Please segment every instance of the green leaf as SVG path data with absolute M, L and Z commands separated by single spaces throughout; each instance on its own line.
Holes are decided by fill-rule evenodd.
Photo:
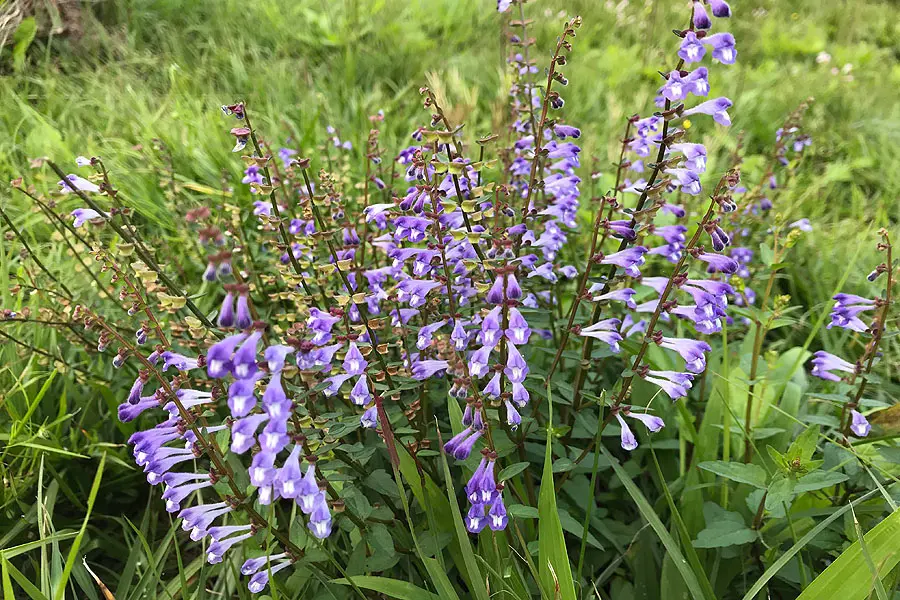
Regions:
M 511 464 L 500 471 L 497 477 L 497 481 L 506 481 L 524 471 L 529 467 L 530 463 L 526 462 L 518 462 L 520 463 Z
M 794 493 L 801 493 L 820 489 L 833 486 L 846 480 L 850 477 L 843 473 L 831 471 L 821 471 L 811 473 L 805 476 L 798 481 L 794 489 Z
M 602 446 L 600 450 L 609 461 L 615 473 L 637 506 L 642 515 L 649 523 L 659 538 L 685 583 L 692 597 L 696 600 L 701 600 L 705 598 L 697 577 L 691 569 L 687 561 L 681 552 L 677 544 L 640 490 L 633 482 L 626 471 L 610 453 Z
M 766 484 L 767 476 L 763 468 L 754 464 L 746 464 L 738 462 L 712 461 L 709 461 L 698 464 L 699 468 L 709 471 L 733 481 L 744 483 L 760 488 L 765 488 Z
M 397 600 L 441 600 L 442 597 L 421 588 L 406 581 L 374 576 L 353 576 L 353 581 L 358 587 L 371 590 Z M 331 583 L 343 585 L 351 585 L 346 578 L 333 579 Z
M 794 492 L 795 480 L 783 476 L 777 478 L 769 485 L 765 503 L 765 509 L 771 511 L 776 507 L 780 507 L 783 504 L 790 504 Z
M 703 509 L 704 517 L 707 524 L 706 528 L 699 532 L 697 538 L 694 542 L 694 546 L 700 548 L 718 548 L 746 544 L 754 541 L 758 537 L 756 532 L 747 527 L 740 513 L 728 511 L 713 502 L 706 502 Z
M 803 591 L 797 600 L 861 600 L 868 597 L 874 588 L 874 577 L 866 563 L 859 540 L 849 547 L 833 562 Z M 900 511 L 895 511 L 864 536 L 865 544 L 873 566 L 877 568 L 880 578 L 884 578 L 900 561 L 897 542 L 900 537 Z M 839 511 L 841 515 L 853 506 L 848 504 Z M 856 504 L 876 492 L 874 491 L 857 500 Z M 836 518 L 838 513 L 829 518 Z
M 803 462 L 810 460 L 815 450 L 820 427 L 816 425 L 810 427 L 803 431 L 791 445 L 787 453 L 787 459 L 790 461 L 798 458 Z
M 552 446 L 552 423 L 548 423 L 543 471 L 538 502 L 539 568 L 541 586 L 550 598 L 562 600 L 576 600 L 576 594 L 564 536 L 557 507 L 553 473 Z M 552 395 L 548 386 L 549 411 L 552 416 Z

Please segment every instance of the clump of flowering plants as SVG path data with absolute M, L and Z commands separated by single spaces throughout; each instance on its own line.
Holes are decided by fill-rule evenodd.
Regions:
M 276 585 L 291 594 L 461 598 L 503 593 L 516 597 L 573 598 L 661 577 L 694 598 L 753 597 L 755 584 L 789 595 L 807 587 L 841 546 L 798 548 L 800 534 L 823 529 L 858 503 L 872 520 L 894 502 L 896 475 L 868 441 L 871 414 L 886 402 L 868 397 L 890 320 L 895 271 L 889 234 L 882 230 L 877 248 L 887 256 L 868 279 L 884 282 L 882 295 L 837 293 L 829 327 L 848 329 L 863 349 L 856 357 L 816 351 L 811 371 L 836 389 L 810 393 L 803 368 L 815 330 L 802 348 L 779 345 L 778 329 L 804 326 L 778 284 L 791 250 L 813 226 L 777 203 L 812 140 L 803 128 L 804 103 L 778 129 L 757 185 L 746 186 L 740 137 L 729 155 L 712 155 L 703 134 L 731 125 L 732 100 L 715 94 L 715 73 L 736 63 L 738 42 L 726 28 L 732 10 L 723 0 L 689 2 L 656 88 L 656 106 L 622 122 L 611 177 L 587 172 L 581 150 L 582 128 L 565 120 L 566 64 L 575 59 L 580 17 L 567 19 L 548 58 L 529 35 L 524 0 L 500 1 L 513 79 L 503 129 L 478 137 L 451 119 L 431 88 L 418 90 L 428 115 L 401 149 L 384 149 L 379 129 L 388 115 L 374 114 L 367 139 L 355 145 L 330 126 L 324 147 L 306 149 L 255 127 L 250 103 L 224 104 L 222 121 L 245 172 L 227 202 L 211 202 L 182 213 L 193 246 L 180 278 L 170 274 L 181 258 L 155 246 L 119 193 L 101 157 L 78 158 L 79 175 L 48 163 L 59 178 L 58 193 L 46 197 L 19 180 L 13 185 L 47 215 L 105 298 L 123 309 L 116 317 L 77 299 L 36 259 L 35 263 L 56 285 L 62 308 L 37 316 L 7 308 L 2 319 L 63 326 L 105 353 L 129 384 L 118 408 L 118 420 L 136 427 L 128 440 L 133 462 L 208 563 L 229 565 L 254 594 Z M 655 484 L 659 493 L 655 507 L 644 496 Z M 41 287 L 21 285 L 17 293 L 46 293 Z M 604 178 L 611 184 L 602 196 L 593 192 Z M 654 509 L 671 521 L 674 537 Z M 347 172 L 334 164 L 359 162 Z

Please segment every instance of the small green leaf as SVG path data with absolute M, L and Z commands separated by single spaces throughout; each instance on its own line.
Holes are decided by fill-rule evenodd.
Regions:
M 798 458 L 802 463 L 810 460 L 815 450 L 819 432 L 819 426 L 815 425 L 810 427 L 803 431 L 791 445 L 787 453 L 787 458 L 790 462 Z
M 801 493 L 820 489 L 830 487 L 847 480 L 849 476 L 843 473 L 831 471 L 817 472 L 811 473 L 801 478 L 794 487 L 794 493 Z
M 769 485 L 765 505 L 766 509 L 770 511 L 783 504 L 789 504 L 793 496 L 796 481 L 783 475 L 782 477 L 778 477 Z
M 745 483 L 760 488 L 765 488 L 766 484 L 767 476 L 764 470 L 760 466 L 753 464 L 746 464 L 738 462 L 712 461 L 709 461 L 698 464 L 699 468 L 709 471 L 726 478 L 741 483 Z
M 510 479 L 523 472 L 528 468 L 530 463 L 526 462 L 518 462 L 520 463 L 511 464 L 500 471 L 497 477 L 497 481 L 505 481 Z
M 745 544 L 755 541 L 758 537 L 756 532 L 747 527 L 740 513 L 728 511 L 712 502 L 705 502 L 703 511 L 706 527 L 697 534 L 697 538 L 693 543 L 696 548 L 718 548 Z

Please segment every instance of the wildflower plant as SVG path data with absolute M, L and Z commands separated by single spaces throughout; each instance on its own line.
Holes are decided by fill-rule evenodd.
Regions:
M 663 478 L 657 454 L 690 443 L 697 451 L 676 469 L 683 520 L 666 490 L 681 542 L 658 530 L 667 551 L 684 552 L 677 569 L 694 597 L 728 597 L 729 580 L 712 582 L 695 548 L 717 549 L 731 568 L 746 549 L 760 572 L 779 555 L 780 534 L 766 529 L 767 520 L 790 514 L 791 501 L 812 490 L 862 501 L 835 458 L 841 453 L 896 481 L 878 462 L 854 452 L 853 439 L 870 435 L 868 388 L 890 318 L 895 271 L 889 233 L 880 233 L 885 260 L 867 279 L 885 282 L 881 295 L 836 294 L 830 324 L 866 339 L 861 355 L 844 357 L 821 350 L 812 355 L 811 372 L 846 395 L 827 395 L 832 413 L 805 414 L 797 437 L 787 401 L 807 347 L 770 356 L 766 336 L 793 321 L 796 310 L 776 285 L 790 251 L 812 227 L 807 219 L 787 220 L 777 198 L 812 142 L 802 125 L 806 102 L 780 127 L 757 186 L 746 187 L 741 137 L 729 155 L 717 154 L 702 142 L 730 125 L 740 107 L 718 92 L 716 73 L 737 63 L 740 43 L 727 29 L 732 10 L 724 0 L 690 1 L 658 76 L 655 106 L 625 119 L 608 190 L 598 197 L 582 151 L 582 127 L 566 120 L 566 64 L 578 58 L 580 16 L 566 20 L 548 57 L 529 34 L 524 0 L 499 1 L 512 76 L 502 128 L 480 136 L 451 118 L 432 88 L 418 89 L 426 115 L 401 149 L 383 148 L 380 128 L 389 115 L 373 114 L 368 138 L 355 144 L 330 125 L 320 153 L 257 127 L 251 100 L 222 105 L 222 129 L 243 175 L 227 199 L 192 208 L 183 216 L 192 247 L 182 278 L 170 274 L 176 261 L 142 232 L 140 217 L 122 200 L 101 157 L 77 159 L 78 175 L 49 162 L 60 181 L 52 200 L 19 180 L 15 189 L 33 200 L 65 238 L 93 250 L 79 260 L 120 315 L 77 300 L 61 286 L 62 308 L 42 320 L 78 326 L 129 382 L 118 406 L 118 420 L 136 427 L 128 440 L 134 464 L 209 563 L 234 566 L 251 592 L 260 593 L 277 581 L 292 592 L 345 585 L 367 598 L 407 553 L 421 565 L 408 585 L 433 596 L 486 598 L 489 590 L 504 589 L 515 597 L 584 595 L 613 557 L 595 532 L 620 549 L 634 530 L 607 526 L 635 515 L 598 505 L 595 491 L 611 489 L 613 475 L 599 472 L 603 459 L 639 506 L 648 504 L 618 461 L 644 460 Z M 557 506 L 556 492 L 565 492 L 581 521 Z M 831 471 L 812 458 L 822 441 Z M 759 453 L 758 442 L 773 436 L 783 443 Z M 579 550 L 566 557 L 565 530 Z M 740 368 L 728 366 L 737 345 Z M 603 441 L 609 427 L 619 447 Z M 62 218 L 57 202 L 74 207 Z M 10 308 L 4 320 L 23 319 Z M 334 165 L 358 162 L 349 172 Z

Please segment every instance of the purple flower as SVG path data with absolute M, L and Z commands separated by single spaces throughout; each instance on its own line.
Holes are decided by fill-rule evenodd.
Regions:
M 367 428 L 373 429 L 376 427 L 378 419 L 377 407 L 373 405 L 366 410 L 363 414 L 360 419 L 360 423 L 362 427 Z
M 636 292 L 631 288 L 622 288 L 622 289 L 611 291 L 601 295 L 592 297 L 592 301 L 623 301 L 629 309 L 635 309 L 636 305 L 632 298 Z M 589 291 L 591 293 L 598 291 L 603 288 L 603 284 L 594 284 Z
M 440 286 L 440 283 L 431 281 L 424 280 L 406 279 L 399 284 L 397 288 L 397 300 L 403 302 L 407 302 L 411 308 L 417 308 L 425 304 L 427 294 L 435 288 Z
M 75 174 L 68 174 L 65 180 L 58 181 L 59 190 L 61 194 L 67 194 L 72 193 L 73 189 L 85 192 L 96 193 L 100 192 L 100 187 L 93 183 Z
M 698 38 L 694 31 L 687 31 L 679 49 L 678 56 L 688 64 L 701 61 L 705 54 L 705 48 L 703 44 Z
M 735 44 L 735 40 L 732 34 L 724 32 L 707 36 L 702 40 L 703 44 L 711 46 L 713 59 L 727 65 L 734 64 L 737 54 Z
M 351 342 L 342 364 L 343 369 L 348 375 L 353 376 L 364 374 L 367 367 L 368 363 L 358 348 L 355 342 Z
M 249 307 L 249 298 L 247 293 L 242 293 L 238 296 L 235 325 L 239 329 L 246 329 L 250 327 L 253 322 Z
M 645 247 L 641 246 L 636 246 L 605 256 L 600 262 L 601 264 L 614 265 L 624 269 L 626 274 L 631 277 L 640 277 L 640 271 L 638 267 L 646 262 L 643 255 L 649 250 Z
M 270 564 L 267 569 L 258 572 L 252 577 L 248 587 L 249 591 L 254 594 L 262 592 L 268 584 L 270 575 L 272 575 L 290 566 L 291 562 L 290 560 L 286 560 L 277 564 Z M 265 565 L 264 561 L 261 566 Z M 282 554 L 281 556 L 286 556 Z
M 85 208 L 74 209 L 70 214 L 70 216 L 74 217 L 73 226 L 75 228 L 79 228 L 83 226 L 85 222 L 104 217 L 104 215 L 92 209 Z
M 694 107 L 683 112 L 683 116 L 690 116 L 696 114 L 702 114 L 711 115 L 716 122 L 724 126 L 731 126 L 731 119 L 727 111 L 733 104 L 727 97 L 720 97 L 714 99 L 708 100 Z M 699 4 L 695 2 L 695 7 Z
M 229 290 L 223 300 L 217 321 L 217 325 L 222 328 L 229 328 L 233 326 L 235 318 L 234 311 L 234 302 L 233 293 Z
M 593 324 L 580 330 L 579 335 L 596 339 L 608 344 L 612 353 L 618 353 L 620 350 L 618 342 L 622 341 L 622 337 L 617 330 L 621 323 L 619 319 L 609 318 Z
M 527 343 L 531 334 L 531 330 L 527 322 L 520 312 L 514 307 L 510 307 L 508 317 L 508 327 L 505 332 L 506 338 L 513 344 L 519 345 Z
M 713 272 L 723 272 L 729 274 L 733 274 L 738 271 L 739 265 L 737 261 L 730 257 L 718 254 L 704 252 L 700 252 L 697 256 L 698 259 L 709 264 L 709 269 Z
M 470 376 L 475 377 L 482 377 L 487 374 L 490 355 L 493 347 L 486 345 L 471 354 L 469 358 L 469 368 Z
M 809 232 L 813 231 L 813 229 L 808 218 L 803 218 L 789 224 L 788 227 L 794 229 L 798 229 L 805 232 Z
M 523 383 L 529 371 L 528 365 L 514 344 L 507 344 L 507 363 L 504 372 L 512 383 Z
M 239 419 L 235 421 L 232 426 L 231 437 L 231 451 L 237 454 L 242 454 L 251 448 L 255 442 L 255 437 L 256 431 L 260 425 L 269 419 L 269 415 L 260 413 Z
M 522 383 L 512 382 L 512 402 L 520 408 L 526 405 L 530 399 L 530 395 L 529 393 Z
M 708 0 L 709 6 L 710 4 L 712 14 L 716 17 L 721 18 L 726 18 L 731 16 L 731 11 L 730 7 L 725 0 Z
M 685 338 L 674 338 L 662 337 L 659 345 L 664 348 L 670 349 L 676 351 L 686 361 L 687 369 L 694 373 L 701 373 L 706 367 L 705 352 L 712 351 L 708 343 L 702 341 Z
M 316 504 L 310 514 L 308 528 L 316 538 L 321 539 L 327 538 L 330 534 L 332 530 L 332 519 L 324 492 L 320 492 L 317 496 Z
M 571 137 L 576 139 L 580 137 L 581 133 L 580 129 L 574 127 L 561 124 L 556 124 L 554 127 L 554 133 L 559 137 L 563 139 L 567 137 Z
M 711 28 L 711 22 L 702 3 L 700 1 L 694 0 L 693 5 L 693 10 L 692 19 L 695 29 L 704 30 Z
M 666 99 L 672 102 L 677 102 L 685 99 L 692 90 L 692 84 L 685 78 L 683 78 L 677 70 L 673 70 L 668 75 L 665 84 L 660 88 L 659 93 Z
M 702 190 L 699 174 L 684 168 L 671 168 L 665 170 L 665 173 L 675 177 L 675 184 L 679 186 L 684 193 L 694 196 L 698 195 Z
M 441 320 L 441 321 L 420 327 L 417 337 L 416 347 L 420 350 L 424 350 L 430 346 L 432 342 L 432 337 L 435 332 L 444 326 L 448 322 L 445 320 Z
M 607 227 L 613 236 L 625 239 L 629 241 L 633 241 L 636 239 L 637 235 L 635 231 L 631 220 L 618 220 L 614 221 L 610 221 L 607 225 Z
M 840 377 L 830 372 L 836 370 L 851 373 L 855 373 L 855 366 L 849 362 L 836 355 L 820 350 L 815 353 L 812 362 L 813 367 L 811 373 L 814 376 L 831 381 L 841 381 Z
M 488 513 L 488 526 L 494 531 L 500 531 L 506 528 L 508 521 L 507 511 L 503 502 L 502 494 L 498 493 Z
M 615 415 L 621 429 L 620 438 L 620 444 L 623 449 L 627 451 L 633 451 L 638 447 L 638 443 L 634 434 L 620 413 L 616 411 Z
M 647 375 L 643 379 L 658 386 L 673 400 L 687 396 L 688 391 L 692 386 L 692 382 L 694 375 L 690 373 L 682 373 L 674 371 L 661 371 L 649 370 Z
M 487 519 L 485 515 L 484 504 L 473 504 L 470 509 L 465 520 L 467 530 L 471 533 L 478 533 L 483 530 L 487 523 Z
M 291 157 L 297 154 L 297 151 L 289 148 L 283 147 L 278 152 L 278 157 L 282 160 L 284 168 L 287 169 L 290 165 L 292 159 Z
M 710 88 L 708 81 L 708 70 L 704 67 L 699 67 L 685 78 L 684 81 L 689 87 L 689 91 L 695 95 L 703 97 L 707 96 Z
M 413 378 L 419 380 L 424 380 L 433 376 L 437 373 L 445 370 L 449 367 L 449 363 L 447 361 L 439 360 L 419 360 L 413 364 L 412 369 L 411 369 Z
M 240 333 L 228 337 L 218 342 L 211 347 L 207 353 L 206 359 L 207 363 L 207 372 L 209 377 L 216 379 L 225 377 L 231 371 L 232 365 L 232 355 L 236 347 L 248 337 L 246 333 Z
M 239 379 L 246 379 L 251 377 L 258 371 L 257 360 L 257 347 L 262 335 L 262 331 L 256 331 L 251 334 L 246 339 L 235 352 L 231 363 L 233 375 Z
M 707 160 L 707 152 L 705 146 L 701 144 L 689 143 L 679 143 L 670 145 L 671 150 L 677 152 L 681 152 L 685 157 L 684 167 L 689 170 L 699 174 L 705 172 Z M 657 231 L 664 228 L 656 227 Z M 683 235 L 680 241 L 684 241 Z M 682 226 L 673 226 L 676 227 L 684 227 Z
M 871 430 L 871 426 L 864 415 L 855 409 L 851 409 L 851 421 L 850 430 L 858 437 L 867 437 Z
M 875 308 L 875 301 L 860 296 L 849 294 L 839 293 L 834 296 L 835 303 L 832 310 L 831 317 L 831 321 L 827 326 L 829 329 L 836 326 L 858 332 L 864 332 L 868 330 L 868 326 L 857 316 L 861 313 Z

